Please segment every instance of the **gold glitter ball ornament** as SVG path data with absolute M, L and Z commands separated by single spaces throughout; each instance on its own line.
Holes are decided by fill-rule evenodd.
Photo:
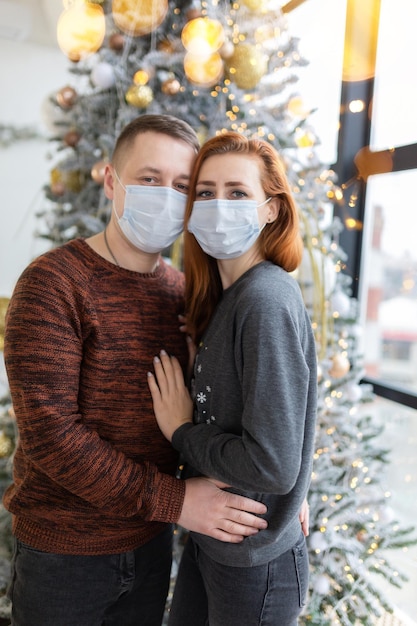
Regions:
M 56 195 L 62 195 L 67 191 L 77 193 L 82 189 L 85 183 L 85 174 L 79 170 L 62 170 L 57 167 L 50 170 L 50 185 L 52 193 Z
M 139 108 L 146 108 L 152 103 L 153 99 L 153 92 L 151 88 L 147 85 L 135 85 L 131 85 L 125 95 L 126 102 L 130 105 Z
M 225 63 L 227 74 L 229 79 L 242 89 L 254 89 L 267 71 L 267 56 L 254 45 L 245 43 L 242 43 L 235 46 L 234 52 L 231 57 L 225 59 Z

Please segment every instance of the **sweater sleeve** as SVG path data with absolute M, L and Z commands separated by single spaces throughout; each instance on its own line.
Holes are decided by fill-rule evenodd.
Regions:
M 185 492 L 184 482 L 166 474 L 161 474 L 152 461 L 135 462 L 99 435 L 93 427 L 86 424 L 79 410 L 78 400 L 81 367 L 84 359 L 83 342 L 90 330 L 89 325 L 94 318 L 94 311 L 87 311 L 88 303 L 81 293 L 72 287 L 74 280 L 64 269 L 45 260 L 31 265 L 22 275 L 13 294 L 8 311 L 4 353 L 11 394 L 19 432 L 19 441 L 25 461 L 25 467 L 16 468 L 26 475 L 31 472 L 44 475 L 64 489 L 102 510 L 128 517 L 138 514 L 148 521 L 174 522 L 179 518 Z M 87 324 L 80 322 L 83 318 L 90 320 Z
M 240 428 L 228 433 L 216 424 L 223 416 L 219 414 L 215 424 L 184 425 L 174 433 L 173 444 L 190 464 L 205 475 L 219 479 L 238 489 L 269 493 L 286 494 L 294 488 L 302 469 L 303 460 L 307 457 L 306 466 L 310 467 L 312 443 L 314 435 L 316 388 L 316 358 L 314 340 L 309 321 L 297 289 L 290 289 L 284 296 L 265 290 L 238 303 L 235 316 L 236 324 L 233 353 L 234 364 L 229 371 L 238 371 L 237 378 L 228 378 L 227 367 L 223 369 L 221 377 L 215 384 L 227 390 L 223 396 L 223 410 L 234 411 L 234 403 L 228 399 L 232 385 L 239 386 L 241 397 L 241 412 L 234 421 L 240 420 Z

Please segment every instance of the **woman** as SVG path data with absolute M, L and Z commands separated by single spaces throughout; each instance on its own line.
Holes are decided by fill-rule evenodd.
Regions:
M 315 426 L 317 385 L 315 341 L 297 282 L 288 274 L 300 264 L 302 251 L 297 212 L 281 160 L 272 146 L 262 140 L 248 139 L 236 133 L 226 133 L 208 141 L 198 154 L 193 172 L 185 220 L 184 260 L 186 280 L 187 326 L 199 347 L 195 363 L 191 398 L 184 383 L 179 361 L 163 352 L 154 361 L 155 375 L 147 375 L 157 421 L 164 435 L 183 456 L 189 476 L 192 468 L 201 475 L 221 480 L 233 490 L 266 503 L 268 527 L 238 544 L 227 544 L 192 532 L 184 550 L 171 611 L 169 626 L 294 626 L 305 602 L 308 580 L 308 555 L 298 515 L 310 483 Z

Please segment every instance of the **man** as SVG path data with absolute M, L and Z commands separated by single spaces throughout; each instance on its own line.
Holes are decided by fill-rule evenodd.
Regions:
M 229 542 L 237 542 L 265 527 L 263 505 L 221 490 L 220 486 L 203 478 L 184 480 L 175 479 L 176 454 L 162 436 L 154 418 L 146 374 L 160 346 L 179 357 L 185 368 L 187 359 L 186 342 L 178 327 L 178 316 L 183 313 L 183 275 L 164 262 L 159 253 L 181 233 L 189 176 L 198 147 L 196 135 L 187 124 L 169 116 L 144 115 L 130 123 L 122 132 L 116 144 L 111 164 L 106 168 L 104 190 L 113 207 L 107 230 L 86 240 L 77 239 L 47 253 L 32 262 L 19 279 L 9 306 L 5 340 L 5 361 L 20 436 L 14 460 L 14 482 L 4 495 L 5 507 L 12 513 L 16 548 L 10 592 L 13 626 L 160 626 L 168 587 L 172 547 L 172 523 Z

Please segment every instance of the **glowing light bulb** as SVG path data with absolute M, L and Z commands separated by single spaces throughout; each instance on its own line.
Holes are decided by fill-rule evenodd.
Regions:
M 182 31 L 181 40 L 186 50 L 194 55 L 207 56 L 219 50 L 222 46 L 225 40 L 224 30 L 222 24 L 218 21 L 206 17 L 202 18 L 201 17 L 189 21 L 185 25 Z

